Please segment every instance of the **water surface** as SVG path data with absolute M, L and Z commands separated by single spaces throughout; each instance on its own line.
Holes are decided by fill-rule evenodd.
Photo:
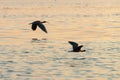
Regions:
M 59 0 L 49 0 L 45 1 L 37 0 L 27 0 L 23 1 L 19 0 L 0 0 L 0 39 L 0 80 L 119 80 L 120 78 L 120 48 L 119 43 L 120 45 L 120 32 L 119 34 L 120 28 L 120 0 L 92 0 L 91 1 L 87 0 Z M 49 21 L 45 25 L 48 31 L 48 34 L 46 34 L 39 29 L 33 32 L 28 24 L 35 20 L 45 20 Z M 67 41 L 74 41 L 85 46 L 81 49 L 86 49 L 86 52 L 80 53 L 68 52 L 72 50 L 72 46 Z M 37 40 L 32 39 L 36 38 Z

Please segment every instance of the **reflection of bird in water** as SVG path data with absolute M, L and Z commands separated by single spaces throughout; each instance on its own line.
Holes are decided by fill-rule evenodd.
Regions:
M 68 42 L 72 45 L 73 49 L 73 52 L 85 52 L 87 50 L 82 50 L 80 49 L 84 46 L 83 45 L 77 46 L 79 45 L 75 42 L 71 41 Z
M 47 33 L 47 31 L 45 27 L 42 23 L 46 23 L 48 21 L 35 21 L 29 24 L 32 24 L 31 30 L 32 29 L 34 32 L 37 28 L 37 26 L 43 31 L 46 33 Z

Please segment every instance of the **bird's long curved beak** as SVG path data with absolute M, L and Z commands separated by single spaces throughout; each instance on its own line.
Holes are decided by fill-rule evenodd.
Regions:
M 29 25 L 33 24 L 31 23 L 27 24 Z
M 49 23 L 46 21 L 41 21 L 41 23 Z
M 49 24 L 49 22 L 47 21 L 45 22 Z
M 49 22 L 45 22 L 48 23 L 49 25 Z

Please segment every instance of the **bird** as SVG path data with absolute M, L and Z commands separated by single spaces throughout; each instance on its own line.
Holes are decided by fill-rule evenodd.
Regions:
M 31 28 L 34 32 L 37 28 L 37 26 L 43 31 L 46 33 L 48 33 L 46 28 L 45 27 L 42 23 L 47 23 L 47 21 L 41 21 L 37 20 L 39 21 L 35 21 L 31 23 L 28 24 L 32 24 Z
M 73 52 L 85 52 L 87 50 L 82 50 L 80 49 L 84 46 L 82 45 L 78 46 L 78 43 L 71 41 L 69 41 L 67 42 L 71 44 L 73 48 Z

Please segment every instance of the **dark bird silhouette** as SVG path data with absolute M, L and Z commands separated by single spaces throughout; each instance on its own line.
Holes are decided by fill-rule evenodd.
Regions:
M 73 49 L 73 52 L 85 52 L 87 50 L 82 50 L 80 49 L 84 46 L 82 45 L 78 46 L 78 44 L 77 43 L 72 41 L 67 41 L 72 45 Z
M 42 23 L 46 23 L 48 21 L 35 21 L 29 24 L 32 24 L 31 30 L 32 29 L 34 32 L 37 28 L 37 26 L 43 31 L 46 33 L 47 33 L 47 31 L 45 27 Z

